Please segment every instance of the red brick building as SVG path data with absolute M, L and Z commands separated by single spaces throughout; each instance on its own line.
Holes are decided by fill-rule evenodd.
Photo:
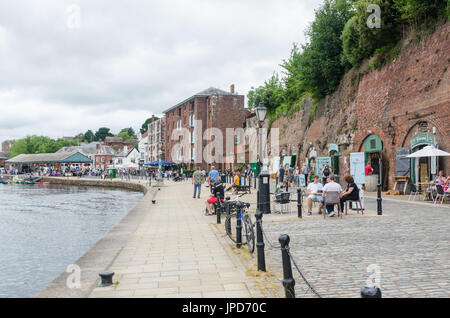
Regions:
M 203 151 L 209 142 L 204 132 L 209 128 L 218 128 L 222 133 L 224 139 L 223 144 L 223 152 L 221 156 L 218 156 L 214 166 L 218 169 L 232 168 L 235 164 L 235 160 L 231 159 L 234 162 L 225 163 L 226 151 L 226 128 L 242 128 L 245 121 L 246 111 L 244 107 L 244 95 L 236 95 L 233 84 L 229 92 L 212 87 L 192 96 L 172 107 L 164 112 L 166 119 L 166 131 L 165 156 L 167 161 L 177 162 L 181 161 L 187 164 L 191 168 L 197 166 L 193 163 L 201 157 L 201 164 L 202 169 L 209 169 L 212 164 L 208 164 L 208 158 L 203 158 L 202 154 L 195 153 L 196 149 L 201 149 Z M 183 140 L 180 136 L 177 140 L 172 140 L 172 133 L 177 130 L 180 131 L 184 128 L 189 129 L 189 147 L 188 154 L 183 153 L 183 150 L 179 151 L 173 158 L 172 153 L 173 148 Z M 195 127 L 196 123 L 201 122 L 201 132 L 199 127 Z M 234 154 L 228 154 L 228 158 L 235 158 Z M 201 142 L 202 148 L 198 147 Z

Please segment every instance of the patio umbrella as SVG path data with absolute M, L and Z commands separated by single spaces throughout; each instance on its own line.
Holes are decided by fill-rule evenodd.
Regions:
M 416 158 L 431 157 L 435 157 L 450 156 L 450 153 L 440 150 L 432 146 L 428 146 L 406 157 L 409 158 Z
M 161 163 L 162 166 L 171 166 L 175 165 L 175 163 L 169 162 L 162 160 Z M 158 161 L 154 161 L 149 163 L 144 164 L 144 166 L 158 166 L 159 164 L 159 162 Z

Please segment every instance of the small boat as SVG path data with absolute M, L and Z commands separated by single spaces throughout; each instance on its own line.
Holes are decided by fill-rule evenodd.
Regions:
M 29 185 L 33 185 L 36 184 L 32 181 L 24 181 L 24 184 Z
M 35 185 L 50 185 L 50 182 L 35 182 Z

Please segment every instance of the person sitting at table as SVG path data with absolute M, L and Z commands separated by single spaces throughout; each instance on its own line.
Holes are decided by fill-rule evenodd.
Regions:
M 320 203 L 319 210 L 319 214 L 322 214 L 323 205 L 324 201 L 324 198 L 322 198 L 323 185 L 319 182 L 319 176 L 314 176 L 313 182 L 309 184 L 307 188 L 308 202 L 308 215 L 312 215 L 312 204 L 314 200 L 314 202 L 318 202 Z
M 354 179 L 351 175 L 347 175 L 343 178 L 347 183 L 347 185 L 344 192 L 341 194 L 341 198 L 340 202 L 341 206 L 341 211 L 344 211 L 344 206 L 346 201 L 350 200 L 354 201 L 359 200 L 359 190 L 358 186 L 354 183 Z
M 439 185 L 443 186 L 446 182 L 448 178 L 445 178 L 444 173 L 444 172 L 445 171 L 441 170 L 438 175 L 435 179 L 434 181 L 434 185 Z

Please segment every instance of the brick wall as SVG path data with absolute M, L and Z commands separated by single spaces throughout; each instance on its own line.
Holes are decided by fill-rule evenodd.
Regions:
M 418 131 L 419 123 L 426 123 L 430 133 L 435 132 L 436 141 L 441 149 L 450 152 L 450 83 L 449 78 L 450 54 L 449 23 L 436 29 L 436 32 L 418 44 L 411 38 L 405 39 L 400 56 L 391 63 L 376 71 L 370 71 L 367 60 L 359 70 L 353 70 L 346 74 L 337 91 L 320 102 L 316 115 L 312 115 L 313 102 L 307 99 L 301 110 L 290 118 L 280 118 L 271 127 L 280 129 L 280 151 L 288 149 L 287 153 L 296 151 L 300 154 L 296 164 L 301 165 L 313 146 L 317 152 L 319 157 L 328 155 L 328 145 L 337 143 L 342 156 L 339 163 L 341 173 L 348 172 L 348 156 L 350 152 L 364 151 L 364 140 L 371 134 L 377 134 L 383 142 L 383 164 L 387 174 L 386 186 L 392 189 L 396 168 L 396 148 L 411 148 L 411 140 Z M 440 167 L 450 175 L 450 157 L 439 159 Z M 357 76 L 362 77 L 356 89 L 354 83 Z M 395 134 L 389 132 L 389 122 Z

